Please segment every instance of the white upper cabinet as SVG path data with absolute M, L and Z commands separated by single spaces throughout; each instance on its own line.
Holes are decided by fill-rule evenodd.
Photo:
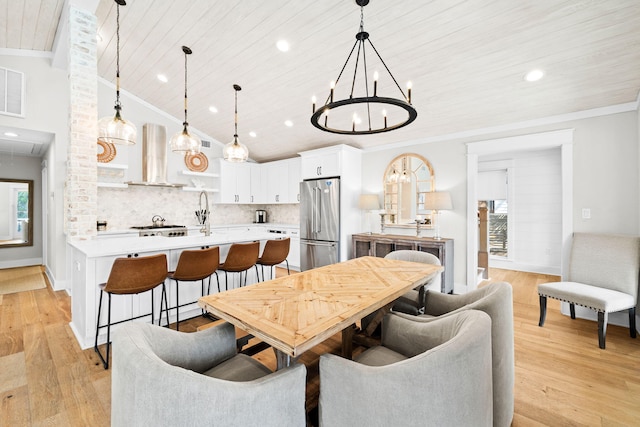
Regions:
M 300 158 L 288 159 L 260 164 L 254 163 L 231 163 L 218 158 L 219 191 L 215 197 L 215 202 L 223 204 L 266 204 L 299 203 L 299 184 L 301 180 L 300 168 L 302 163 Z
M 251 195 L 251 175 L 250 164 L 246 163 L 234 163 L 228 162 L 223 159 L 218 159 L 220 181 L 220 191 L 215 199 L 217 203 L 234 203 L 249 204 Z
M 289 203 L 289 199 L 288 192 L 289 188 L 288 177 L 288 164 L 286 160 L 276 161 L 263 164 L 263 173 L 266 173 L 266 180 L 267 184 L 266 193 L 266 199 L 265 203 L 270 204 Z
M 289 175 L 288 182 L 289 188 L 288 193 L 289 203 L 300 203 L 300 182 L 302 181 L 301 166 L 301 157 L 297 157 L 288 160 L 288 169 Z
M 265 178 L 266 174 L 262 165 L 255 163 L 251 163 L 250 166 L 250 203 L 255 204 L 262 204 L 266 203 L 266 185 Z
M 325 177 L 333 177 L 340 176 L 341 170 L 341 153 L 340 146 L 323 149 L 313 150 L 305 152 L 299 153 L 301 156 L 301 163 L 302 179 L 309 179 Z

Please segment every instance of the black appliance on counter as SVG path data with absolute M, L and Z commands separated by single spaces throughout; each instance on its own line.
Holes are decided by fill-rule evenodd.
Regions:
M 255 217 L 255 223 L 266 223 L 267 221 L 267 214 L 266 210 L 256 210 Z

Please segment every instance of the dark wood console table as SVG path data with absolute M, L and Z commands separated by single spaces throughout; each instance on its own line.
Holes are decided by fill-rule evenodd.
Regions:
M 436 239 L 425 237 L 419 237 L 402 235 L 382 234 L 362 234 L 352 234 L 352 258 L 356 258 L 364 256 L 370 256 L 383 257 L 390 252 L 397 250 L 417 250 L 431 253 L 439 258 L 444 269 L 442 273 L 441 288 L 441 293 L 453 293 L 453 281 L 454 267 L 453 248 L 454 240 L 449 238 Z

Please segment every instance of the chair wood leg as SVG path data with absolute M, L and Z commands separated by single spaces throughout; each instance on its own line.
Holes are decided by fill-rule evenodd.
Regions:
M 635 307 L 633 307 L 629 309 L 629 316 L 630 334 L 631 338 L 636 338 L 637 334 L 636 329 L 636 311 Z
M 570 313 L 571 319 L 575 319 L 576 318 L 575 313 L 575 304 L 571 303 L 570 304 Z
M 539 298 L 540 312 L 539 323 L 540 328 L 544 325 L 546 318 L 547 301 L 547 297 L 545 296 L 540 295 Z
M 608 313 L 606 312 L 598 312 L 598 330 L 599 348 L 605 349 L 606 329 L 607 329 Z

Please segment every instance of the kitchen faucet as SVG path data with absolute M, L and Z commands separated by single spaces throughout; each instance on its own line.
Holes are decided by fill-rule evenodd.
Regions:
M 199 197 L 199 205 L 200 211 L 204 217 L 202 224 L 203 226 L 200 231 L 206 235 L 204 236 L 210 236 L 211 232 L 210 233 L 209 207 L 209 203 L 208 196 L 206 191 L 201 191 Z M 202 198 L 203 194 L 205 198 L 206 207 L 203 211 L 202 204 Z

